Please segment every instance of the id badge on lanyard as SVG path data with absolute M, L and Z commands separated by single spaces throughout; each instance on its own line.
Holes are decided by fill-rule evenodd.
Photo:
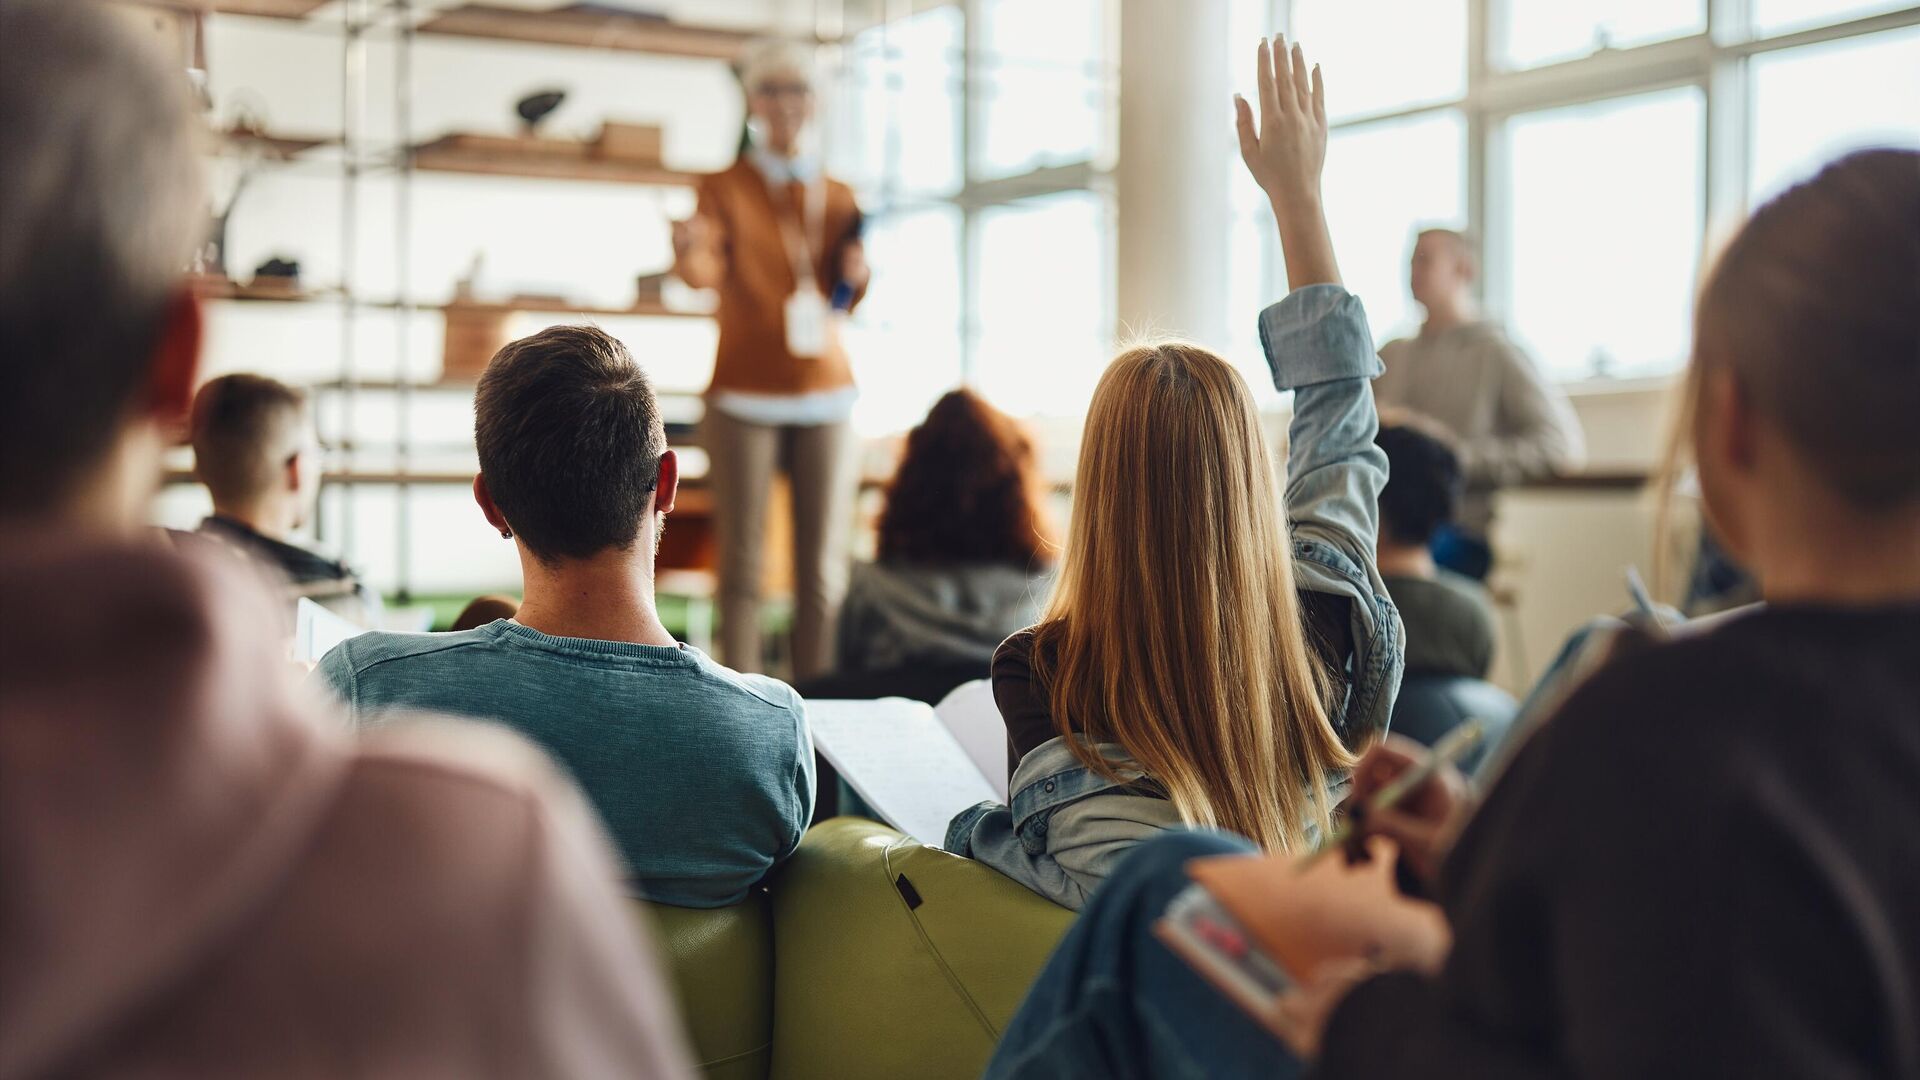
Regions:
M 825 180 L 817 177 L 814 182 L 806 185 L 802 195 L 804 221 L 798 229 L 785 215 L 780 218 L 783 243 L 792 264 L 795 289 L 783 304 L 783 321 L 787 351 L 796 358 L 816 358 L 826 353 L 831 315 L 827 300 L 818 286 L 813 269 L 813 232 L 824 230 Z
M 785 339 L 788 352 L 797 358 L 813 358 L 826 352 L 829 311 L 826 299 L 819 291 L 810 275 L 786 300 L 784 306 Z

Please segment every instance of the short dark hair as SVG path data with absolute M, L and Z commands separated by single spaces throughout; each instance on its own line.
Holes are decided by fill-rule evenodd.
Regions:
M 0 122 L 6 166 L 0 169 L 0 405 L 1 515 L 37 513 L 50 506 L 111 447 L 145 383 L 168 303 L 182 288 L 185 263 L 207 232 L 201 172 L 185 75 L 137 38 L 103 4 L 9 0 L 0 6 L 0 39 L 6 42 L 6 60 L 0 64 Z
M 196 393 L 190 426 L 196 473 L 218 502 L 253 498 L 272 488 L 279 471 L 302 444 L 300 428 L 306 417 L 307 397 L 306 392 L 267 377 L 242 373 L 222 376 L 209 381 Z
M 1379 497 L 1381 528 L 1392 541 L 1413 545 L 1426 545 L 1439 527 L 1453 520 L 1464 488 L 1464 476 L 1457 454 L 1445 438 L 1409 424 L 1382 425 L 1375 440 L 1389 460 L 1389 478 Z
M 660 460 L 666 449 L 664 427 L 650 382 L 622 343 L 594 326 L 556 326 L 505 345 L 492 359 L 478 382 L 475 407 L 475 433 L 481 471 L 496 507 L 536 557 L 548 562 L 591 556 L 611 548 L 628 549 L 635 543 L 658 482 Z

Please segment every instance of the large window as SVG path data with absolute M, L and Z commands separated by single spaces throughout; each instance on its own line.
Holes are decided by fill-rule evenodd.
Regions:
M 973 369 L 982 392 L 1002 408 L 1017 414 L 1077 414 L 1083 411 L 1106 360 L 1112 324 L 1110 248 L 1105 238 L 1112 235 L 1104 200 L 1090 192 L 1066 192 L 1013 202 L 986 210 L 980 216 L 976 286 L 979 298 Z
M 1466 132 L 1463 116 L 1452 109 L 1339 129 L 1330 139 L 1325 177 L 1325 201 L 1331 232 L 1336 238 L 1341 269 L 1348 287 L 1363 299 L 1377 343 L 1417 330 L 1420 314 L 1408 291 L 1408 262 L 1417 230 L 1427 227 L 1464 228 L 1466 220 Z
M 1756 204 L 1851 149 L 1874 145 L 1920 146 L 1920 3 L 1903 0 L 1278 0 L 1234 0 L 1236 43 L 1252 40 L 1246 26 L 1261 14 L 1302 41 L 1331 74 L 1327 204 L 1345 278 L 1368 306 L 1377 339 L 1410 330 L 1421 314 L 1406 293 L 1404 260 L 1413 229 L 1423 225 L 1463 225 L 1481 243 L 1483 301 L 1552 376 L 1563 381 L 1668 374 L 1684 362 L 1701 252 Z M 1269 290 L 1280 286 L 1276 244 L 1234 238 L 1227 244 L 1237 279 L 1259 272 Z M 1271 230 L 1264 208 L 1235 191 L 1235 223 Z
M 1328 96 L 1329 117 L 1334 121 L 1459 98 L 1467 89 L 1467 3 L 1463 0 L 1294 0 L 1291 19 L 1293 36 L 1311 48 L 1314 61 L 1339 76 Z
M 1883 13 L 1896 11 L 1911 6 L 1903 0 L 1751 0 L 1754 30 L 1759 34 L 1771 35 Z
M 1524 68 L 1582 57 L 1606 49 L 1626 48 L 1698 33 L 1706 28 L 1706 2 L 1699 0 L 1503 0 L 1498 23 L 1500 30 L 1496 54 L 1503 67 Z
M 1702 230 L 1702 94 L 1690 87 L 1521 115 L 1508 125 L 1510 172 L 1507 178 L 1510 329 L 1550 375 L 1566 378 L 1657 372 L 1675 367 L 1686 355 L 1696 258 Z
M 894 432 L 915 421 L 941 392 L 963 383 L 976 384 L 1000 406 L 1016 413 L 1074 413 L 1084 407 L 1112 336 L 1112 208 L 1094 186 L 1111 155 L 1115 115 L 1109 13 L 1113 0 L 975 0 L 927 7 L 856 33 L 843 54 L 828 151 L 834 170 L 855 184 L 869 213 L 867 244 L 875 285 L 850 327 L 862 398 L 854 420 L 867 433 Z
M 1820 165 L 1849 150 L 1875 145 L 1920 146 L 1920 25 L 1905 30 L 1775 52 L 1755 57 L 1751 68 L 1752 148 L 1749 189 L 1752 200 L 1764 200 L 1792 183 L 1809 177 Z
M 985 177 L 1005 177 L 1045 166 L 1090 161 L 1103 146 L 1111 87 L 1106 72 L 1104 0 L 988 0 L 977 5 L 979 24 L 974 55 L 980 134 L 974 145 L 975 174 Z

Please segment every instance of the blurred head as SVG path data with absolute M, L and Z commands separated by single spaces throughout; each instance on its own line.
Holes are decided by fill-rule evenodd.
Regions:
M 202 180 L 185 77 L 97 4 L 9 0 L 0 7 L 0 39 L 6 43 L 0 78 L 0 324 L 0 518 L 53 517 L 123 530 L 141 523 L 156 481 L 166 435 L 185 418 L 196 382 L 201 312 L 184 284 L 183 268 L 206 231 Z
M 1418 233 L 1410 264 L 1410 287 L 1413 298 L 1425 308 L 1450 307 L 1469 294 L 1478 272 L 1472 240 L 1461 232 L 1447 229 L 1428 229 Z
M 1772 540 L 1767 514 L 1816 515 L 1856 534 L 1883 522 L 1920 515 L 1920 264 L 1920 151 L 1875 150 L 1849 155 L 1758 209 L 1724 251 L 1705 282 L 1697 307 L 1695 348 L 1687 382 L 1692 418 L 1689 434 L 1707 515 L 1729 553 L 1768 580 L 1758 540 Z
M 746 56 L 741 67 L 741 80 L 747 95 L 748 112 L 760 144 L 778 153 L 789 154 L 795 151 L 801 134 L 813 118 L 815 106 L 815 59 L 811 50 L 795 42 L 775 40 L 758 43 Z
M 1290 544 L 1280 481 L 1249 387 L 1225 360 L 1196 346 L 1175 343 L 1129 349 L 1112 362 L 1096 389 L 1083 434 L 1066 552 L 1046 618 L 1036 631 L 1035 666 L 1062 735 L 1077 723 L 1092 740 L 1118 742 L 1164 787 L 1188 823 L 1236 830 L 1273 850 L 1298 850 L 1310 825 L 1326 826 L 1328 777 L 1354 760 L 1328 721 L 1327 680 L 1308 649 L 1291 570 Z M 1083 762 L 1111 777 L 1112 769 L 1078 740 L 1070 740 Z
M 969 390 L 955 390 L 940 398 L 923 421 L 908 434 L 901 462 L 889 486 L 878 529 L 879 561 L 933 565 L 998 564 L 1037 568 L 1053 561 L 1052 531 L 1046 522 L 1033 445 L 1024 428 Z
M 475 496 L 492 525 L 511 532 L 535 558 L 548 565 L 596 556 L 609 551 L 632 551 L 653 514 L 671 511 L 677 480 L 677 463 L 665 443 L 664 427 L 650 382 L 622 343 L 594 326 L 557 326 L 508 344 L 494 356 L 478 382 L 475 406 L 475 433 L 481 472 L 475 483 Z
M 1379 546 L 1384 549 L 1391 547 L 1426 548 L 1439 528 L 1453 519 L 1464 488 L 1464 475 L 1456 452 L 1443 433 L 1409 422 L 1382 425 L 1375 440 L 1389 460 L 1389 480 L 1379 496 L 1380 525 Z
M 190 434 L 195 456 L 195 472 L 211 493 L 216 510 L 247 520 L 267 504 L 286 507 L 287 528 L 298 527 L 308 519 L 318 492 L 308 400 L 305 392 L 269 378 L 250 374 L 231 374 L 208 381 L 196 396 L 191 413 Z
M 518 614 L 520 603 L 510 596 L 490 594 L 477 597 L 468 603 L 456 617 L 448 629 L 453 632 L 457 632 L 474 629 L 502 619 L 512 619 Z

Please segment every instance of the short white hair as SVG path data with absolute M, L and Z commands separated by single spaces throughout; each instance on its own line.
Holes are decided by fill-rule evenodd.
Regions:
M 791 77 L 813 88 L 817 83 L 815 50 L 796 41 L 781 39 L 769 39 L 757 43 L 748 49 L 742 59 L 740 69 L 741 83 L 749 93 L 756 92 L 768 83 L 782 77 Z

